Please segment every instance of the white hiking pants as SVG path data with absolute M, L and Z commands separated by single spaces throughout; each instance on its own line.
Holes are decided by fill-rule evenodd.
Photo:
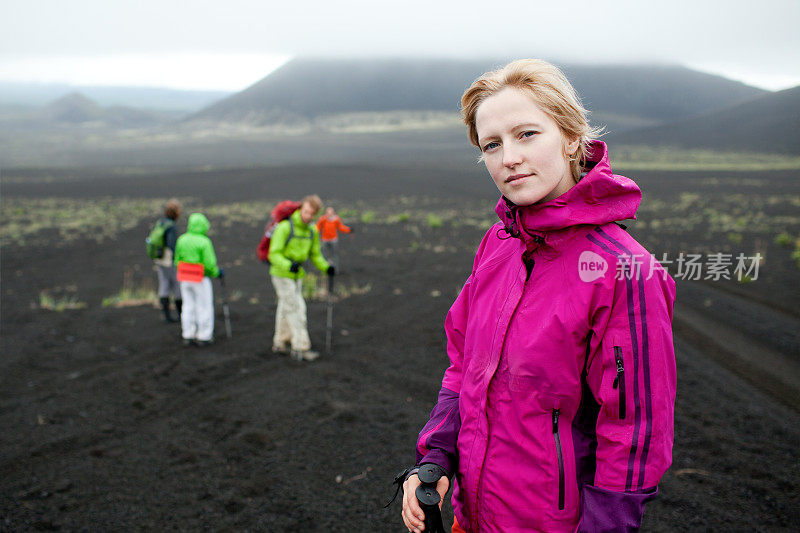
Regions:
M 207 341 L 213 339 L 214 324 L 213 288 L 210 277 L 205 277 L 199 282 L 180 282 L 180 286 L 183 303 L 181 318 L 182 334 L 183 339 L 193 339 L 199 341 Z
M 307 314 L 306 304 L 302 295 L 302 279 L 295 280 L 276 276 L 271 276 L 272 283 L 275 289 L 278 301 L 277 305 L 275 329 L 272 345 L 281 347 L 290 344 L 292 350 L 305 351 L 310 349 L 311 345 L 307 327 Z

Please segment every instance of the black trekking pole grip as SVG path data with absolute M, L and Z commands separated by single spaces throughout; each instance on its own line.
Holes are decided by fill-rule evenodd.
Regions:
M 425 516 L 424 521 L 424 531 L 427 533 L 446 533 L 443 524 L 439 505 L 441 498 L 436 487 L 438 481 L 445 473 L 443 469 L 437 465 L 430 463 L 421 466 L 417 474 L 421 483 L 415 491 L 415 495 Z

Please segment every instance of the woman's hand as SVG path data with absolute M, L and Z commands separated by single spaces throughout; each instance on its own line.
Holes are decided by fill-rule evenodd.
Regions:
M 412 474 L 403 484 L 402 517 L 405 525 L 410 532 L 418 533 L 424 530 L 424 514 L 418 503 L 415 493 L 416 489 L 421 483 L 417 474 Z M 439 508 L 441 509 L 445 496 L 449 488 L 449 477 L 443 476 L 438 480 L 436 488 L 440 496 Z

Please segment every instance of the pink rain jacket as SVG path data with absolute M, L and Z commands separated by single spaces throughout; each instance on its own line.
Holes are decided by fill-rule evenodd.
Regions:
M 645 502 L 655 496 L 659 480 L 671 463 L 676 373 L 671 324 L 676 285 L 651 254 L 613 221 L 634 218 L 642 193 L 632 180 L 611 173 L 605 143 L 593 142 L 587 174 L 571 190 L 549 202 L 519 208 L 502 198 L 495 209 L 502 222 L 491 227 L 478 248 L 472 272 L 445 320 L 449 361 L 437 403 L 417 442 L 417 463 L 437 463 L 456 476 L 452 502 L 458 522 L 467 532 L 576 531 L 626 531 L 639 529 Z

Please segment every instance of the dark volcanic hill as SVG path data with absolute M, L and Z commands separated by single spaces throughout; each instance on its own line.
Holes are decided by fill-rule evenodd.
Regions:
M 480 74 L 505 62 L 495 61 L 373 59 L 332 60 L 318 59 L 298 59 L 290 62 L 250 87 L 210 106 L 190 118 L 196 119 L 231 122 L 246 122 L 260 124 L 339 113 L 372 111 L 425 110 L 458 111 L 460 94 Z M 662 122 L 717 109 L 755 97 L 765 91 L 719 77 L 680 67 L 625 66 L 573 66 L 564 67 L 586 104 L 597 116 L 612 115 L 637 118 L 646 123 Z
M 609 136 L 609 141 L 621 144 L 641 144 L 725 150 L 737 150 L 770 153 L 783 153 L 800 155 L 800 86 L 775 93 L 769 93 L 742 104 L 656 127 Z

